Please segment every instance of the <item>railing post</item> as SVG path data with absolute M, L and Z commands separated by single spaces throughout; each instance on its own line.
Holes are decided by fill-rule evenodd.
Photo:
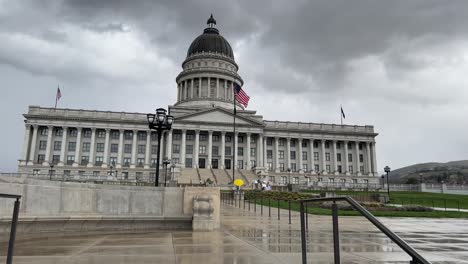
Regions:
M 244 192 L 243 203 L 243 208 L 245 211 L 245 205 L 246 199 L 245 198 L 245 194 Z
M 308 220 L 308 207 L 306 203 L 305 206 L 305 210 L 306 216 L 305 214 L 306 220 L 306 229 L 308 230 L 309 229 Z
M 254 212 L 256 212 L 256 198 L 257 198 L 255 194 L 254 201 Z
M 340 264 L 340 248 L 339 241 L 338 212 L 338 207 L 336 203 L 334 202 L 333 201 L 332 208 L 332 215 L 333 229 L 333 233 L 334 253 L 334 263 L 336 264 Z
M 300 215 L 301 233 L 301 242 L 302 260 L 302 264 L 307 264 L 307 250 L 306 233 L 305 222 L 304 207 L 304 203 L 302 202 L 300 202 Z
M 251 201 L 249 197 L 248 204 L 248 210 L 250 213 L 250 208 L 251 202 L 249 201 Z
M 6 264 L 11 264 L 13 263 L 14 245 L 16 237 L 16 232 L 18 217 L 19 212 L 20 204 L 19 198 L 16 198 L 16 200 L 14 203 L 14 207 L 12 219 L 10 234 L 8 249 Z

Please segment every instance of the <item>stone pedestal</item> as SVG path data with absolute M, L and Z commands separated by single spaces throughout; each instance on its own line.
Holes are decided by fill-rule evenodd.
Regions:
M 192 229 L 195 231 L 212 231 L 216 229 L 215 221 L 213 216 L 214 208 L 214 204 L 213 197 L 207 194 L 201 194 L 194 197 L 193 202 L 193 216 Z

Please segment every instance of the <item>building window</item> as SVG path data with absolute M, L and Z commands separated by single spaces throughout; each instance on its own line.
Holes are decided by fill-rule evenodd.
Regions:
M 59 141 L 54 141 L 54 150 L 61 150 L 61 143 L 63 142 Z
M 269 182 L 274 183 L 275 183 L 275 176 L 269 176 Z
M 318 161 L 319 159 L 319 153 L 318 152 L 314 152 L 314 161 Z
M 290 154 L 291 160 L 295 160 L 296 158 L 296 152 L 294 151 L 290 151 Z
M 43 154 L 39 154 L 37 157 L 37 163 L 43 163 L 45 159 L 45 155 Z
M 256 144 L 257 140 L 256 137 L 251 137 L 251 142 L 252 144 Z
M 232 140 L 231 136 L 226 136 L 225 138 L 225 142 L 231 142 Z
M 174 133 L 173 135 L 173 139 L 176 140 L 181 140 L 181 133 Z
M 329 178 L 328 181 L 330 183 L 334 183 L 335 181 L 335 179 L 333 178 Z
M 256 155 L 256 148 L 250 148 L 250 157 L 255 157 Z
M 295 184 L 299 184 L 299 177 L 293 177 L 293 182 L 291 183 Z
M 123 175 L 124 180 L 128 180 L 129 176 L 128 178 L 129 173 L 127 172 L 122 172 L 122 177 Z
M 157 163 L 157 159 L 153 158 L 152 160 L 151 158 L 151 167 L 154 168 L 155 168 Z
M 337 153 L 337 161 L 340 162 L 341 162 L 341 153 Z
M 214 146 L 213 145 L 212 150 L 213 155 L 219 155 L 219 147 L 218 146 Z
M 359 159 L 361 163 L 364 162 L 363 159 L 363 154 L 360 154 L 359 157 Z
M 287 177 L 285 176 L 281 176 L 281 184 L 287 184 Z
M 331 166 L 330 165 L 326 165 L 326 169 L 327 173 L 330 173 L 331 171 Z
M 145 154 L 145 145 L 138 145 L 138 154 Z
M 67 158 L 67 165 L 72 165 L 74 163 L 75 159 L 76 158 L 72 155 L 68 155 Z
M 348 169 L 349 173 L 353 173 L 353 166 L 349 166 Z
M 307 142 L 303 140 L 301 144 L 302 144 L 302 147 L 307 147 Z
M 323 178 L 319 177 L 318 180 L 318 182 L 323 182 Z
M 129 158 L 124 158 L 123 161 L 123 166 L 125 167 L 129 167 L 130 165 L 131 159 Z
M 111 153 L 118 153 L 118 144 L 111 144 L 111 150 L 110 148 Z
M 302 154 L 302 160 L 307 160 L 307 152 L 303 151 Z
M 83 145 L 82 151 L 85 152 L 89 152 L 90 150 L 90 143 L 88 142 L 84 142 Z
M 256 161 L 255 160 L 251 160 L 250 163 L 250 168 L 255 168 L 256 166 Z
M 352 160 L 352 154 L 348 154 L 348 162 L 352 162 L 353 158 Z
M 359 143 L 358 146 L 359 146 L 359 150 L 362 150 L 363 146 L 362 143 Z
M 47 136 L 48 132 L 48 128 L 46 127 L 42 127 L 40 130 L 40 135 L 45 136 Z
M 283 139 L 279 139 L 279 146 L 284 146 L 285 144 L 285 140 Z
M 86 138 L 90 138 L 92 134 L 92 133 L 91 129 L 83 129 L 83 137 Z
M 70 170 L 64 170 L 64 176 L 70 176 L 71 172 Z
M 100 153 L 104 152 L 104 143 L 97 143 L 96 146 L 96 152 Z
M 186 148 L 186 154 L 193 154 L 193 145 L 187 145 Z
M 291 170 L 291 171 L 296 172 L 296 163 L 292 163 L 290 164 Z
M 358 180 L 356 179 L 352 179 L 352 183 L 355 184 L 359 183 L 358 182 Z
M 75 151 L 76 149 L 76 142 L 69 142 L 68 145 L 68 151 Z
M 144 165 L 145 159 L 143 158 L 138 158 L 137 160 L 137 164 L 139 167 L 143 167 Z
M 273 163 L 272 162 L 268 162 L 267 164 L 268 166 L 268 170 L 271 171 L 273 170 Z
M 284 171 L 285 170 L 284 165 L 284 163 L 280 163 L 279 166 L 280 164 L 279 168 L 280 166 L 280 171 Z
M 52 158 L 52 163 L 54 164 L 58 164 L 60 160 L 60 155 L 53 155 Z
M 77 137 L 77 129 L 71 129 L 69 132 L 69 136 L 72 137 Z
M 93 171 L 93 176 L 95 177 L 99 177 L 100 173 L 99 171 Z
M 326 161 L 330 161 L 330 154 L 331 153 L 327 152 L 325 154 L 325 159 Z
M 81 159 L 81 165 L 87 165 L 89 161 L 89 156 L 82 156 Z
M 111 131 L 111 139 L 119 139 L 120 134 L 119 131 Z
M 219 140 L 219 135 L 213 135 L 212 138 L 213 142 L 218 142 Z
M 124 139 L 127 140 L 132 140 L 133 136 L 133 132 L 131 131 L 125 131 L 124 134 Z
M 180 145 L 178 144 L 173 144 L 173 153 L 180 153 Z
M 314 164 L 314 168 L 315 172 L 319 172 L 320 170 L 320 168 L 318 164 Z
M 150 136 L 151 141 L 156 141 L 157 139 L 157 133 L 156 132 L 152 132 L 151 131 Z
M 267 159 L 272 159 L 272 152 L 274 151 L 270 150 L 267 150 Z
M 239 156 L 243 156 L 244 155 L 243 152 L 243 147 L 238 147 L 237 150 L 238 151 L 237 154 Z
M 157 145 L 151 145 L 151 153 L 153 154 L 157 154 Z
M 243 160 L 238 160 L 238 169 L 244 169 L 244 165 Z
M 97 156 L 95 159 L 95 166 L 101 166 L 103 162 L 103 157 L 101 156 Z
M 328 149 L 329 149 L 330 145 L 328 141 L 326 141 L 325 144 L 325 148 Z
M 105 130 L 98 130 L 97 133 L 97 138 L 105 138 L 106 132 Z
M 314 144 L 314 148 L 318 148 L 318 141 L 314 141 L 313 146 Z
M 341 149 L 341 143 L 339 142 L 337 142 L 336 147 L 337 149 Z
M 138 140 L 142 141 L 145 140 L 146 140 L 146 132 L 138 132 L 137 136 Z
M 207 136 L 204 134 L 200 134 L 199 139 L 199 141 L 207 141 Z
M 364 173 L 364 166 L 360 166 L 360 172 L 363 173 Z
M 242 136 L 238 136 L 238 143 L 243 143 L 244 141 L 244 137 Z
M 279 151 L 279 159 L 284 159 L 284 151 Z
M 268 146 L 272 146 L 273 142 L 273 139 L 271 138 L 267 138 L 267 144 Z
M 62 136 L 63 134 L 63 129 L 61 128 L 56 128 L 55 131 L 55 136 Z
M 179 164 L 179 158 L 172 158 L 172 164 Z
M 291 147 L 295 147 L 296 145 L 296 141 L 297 140 L 293 139 L 290 141 L 290 145 Z
M 125 144 L 124 147 L 124 153 L 131 153 L 132 151 L 132 145 L 130 144 Z
M 47 145 L 47 141 L 40 141 L 39 144 L 39 149 L 41 150 L 45 150 Z
M 193 164 L 192 166 L 192 158 L 186 158 L 185 161 L 185 167 L 188 168 L 192 168 Z
M 304 172 L 308 172 L 308 165 L 307 164 L 303 164 L 302 167 L 302 169 Z
M 117 162 L 117 158 L 115 157 L 110 157 L 110 165 L 114 167 L 115 167 Z
M 38 169 L 33 169 L 33 174 L 34 176 L 38 176 L 40 174 L 40 170 Z
M 199 154 L 203 154 L 201 155 L 206 154 L 206 146 L 199 146 Z
M 194 137 L 194 135 L 192 134 L 186 134 L 186 140 L 188 141 L 192 141 Z
M 231 155 L 231 147 L 225 147 L 225 155 Z
M 342 173 L 342 166 L 340 165 L 336 166 L 338 167 L 338 172 L 341 173 Z
M 348 149 L 351 150 L 352 150 L 352 146 L 351 142 L 348 142 Z

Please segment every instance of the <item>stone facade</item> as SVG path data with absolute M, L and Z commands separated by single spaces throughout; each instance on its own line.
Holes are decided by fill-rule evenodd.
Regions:
M 264 120 L 262 116 L 237 104 L 236 133 L 233 133 L 233 83 L 243 86 L 243 79 L 237 74 L 238 66 L 232 57 L 217 50 L 209 50 L 189 55 L 182 65 L 182 71 L 177 77 L 177 102 L 167 108 L 175 118 L 173 129 L 162 136 L 161 156 L 171 160 L 171 178 L 177 180 L 180 171 L 186 168 L 195 168 L 199 170 L 235 168 L 263 176 L 275 184 L 317 182 L 378 183 L 375 139 L 377 135 L 372 126 L 343 125 Z M 139 180 L 154 177 L 157 145 L 156 135 L 148 129 L 145 113 L 137 113 L 45 108 L 31 105 L 25 116 L 25 131 L 23 152 L 19 162 L 19 172 L 94 175 L 115 175 L 117 179 Z M 217 31 L 202 34 L 199 38 Z M 56 164 L 51 172 L 50 164 Z M 214 28 L 215 24 L 209 24 L 209 28 Z

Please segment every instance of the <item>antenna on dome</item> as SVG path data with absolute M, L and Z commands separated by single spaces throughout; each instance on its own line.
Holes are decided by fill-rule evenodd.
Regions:
M 211 14 L 207 22 L 209 28 L 216 28 L 216 21 L 213 16 L 213 14 Z

